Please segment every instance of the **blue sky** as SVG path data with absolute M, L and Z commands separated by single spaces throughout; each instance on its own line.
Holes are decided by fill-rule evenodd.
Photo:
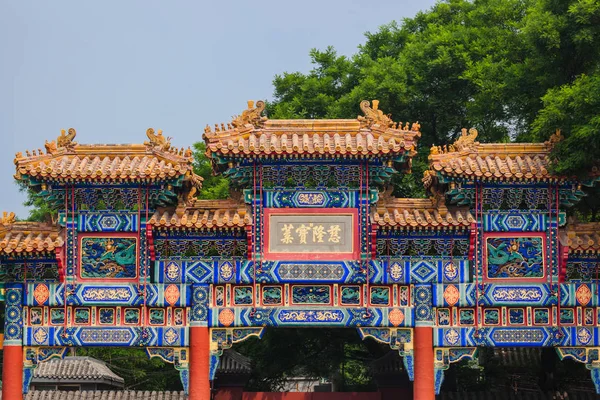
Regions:
M 63 128 L 75 127 L 79 143 L 139 143 L 144 141 L 146 128 L 163 129 L 176 146 L 187 146 L 201 139 L 204 125 L 229 121 L 232 115 L 241 113 L 249 99 L 271 99 L 273 91 L 272 78 L 286 71 L 308 71 L 311 67 L 308 53 L 311 48 L 335 47 L 339 54 L 352 55 L 364 40 L 364 32 L 375 31 L 380 25 L 414 15 L 434 4 L 434 0 L 409 1 L 395 0 L 363 1 L 347 0 L 261 1 L 127 1 L 0 0 L 0 189 L 0 211 L 14 211 L 23 219 L 29 214 L 22 204 L 25 198 L 14 183 L 14 154 L 18 151 L 44 147 L 44 141 L 55 139 Z

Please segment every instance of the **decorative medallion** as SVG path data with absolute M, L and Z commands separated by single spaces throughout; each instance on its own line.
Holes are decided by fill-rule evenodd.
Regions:
M 39 305 L 43 305 L 49 297 L 49 290 L 47 285 L 45 284 L 37 284 L 34 290 L 34 294 L 33 294 L 36 301 Z
M 170 328 L 165 331 L 164 338 L 165 342 L 169 345 L 171 345 L 175 343 L 179 337 L 179 336 L 175 329 L 171 328 Z
M 444 269 L 444 274 L 447 280 L 451 281 L 455 280 L 458 275 L 458 269 L 454 264 L 453 262 L 449 262 L 445 264 Z
M 180 272 L 180 268 L 178 264 L 174 262 L 170 262 L 167 266 L 166 271 L 166 277 L 171 281 L 175 281 L 179 276 Z
M 404 320 L 404 313 L 399 309 L 394 309 L 389 312 L 388 319 L 389 317 L 389 322 L 395 327 L 399 326 Z
M 396 262 L 395 262 L 391 264 L 390 269 L 390 277 L 396 282 L 402 279 L 403 275 L 403 269 L 400 263 Z
M 456 345 L 458 342 L 459 338 L 459 334 L 457 330 L 455 329 L 448 329 L 445 334 L 445 338 L 446 342 L 450 345 Z
M 230 326 L 234 323 L 235 317 L 233 311 L 230 309 L 223 309 L 219 314 L 218 321 L 224 326 Z
M 583 306 L 585 306 L 590 302 L 592 295 L 592 294 L 589 288 L 586 284 L 582 284 L 576 291 L 576 298 L 579 303 Z
M 47 340 L 48 335 L 45 329 L 41 328 L 36 328 L 33 335 L 34 340 L 39 344 L 45 344 L 46 338 Z
M 233 276 L 233 267 L 230 262 L 225 262 L 220 265 L 220 274 L 222 279 L 226 281 L 229 281 Z
M 577 334 L 577 338 L 580 343 L 584 345 L 587 345 L 590 341 L 592 337 L 592 335 L 589 329 L 587 328 L 579 328 Z
M 176 285 L 172 284 L 168 285 L 164 292 L 164 297 L 167 302 L 172 306 L 175 305 L 178 300 L 179 300 L 180 294 L 179 288 Z
M 455 285 L 450 285 L 446 287 L 446 288 L 443 295 L 445 300 L 449 306 L 454 306 L 458 301 L 460 297 L 460 295 L 459 291 L 456 287 Z

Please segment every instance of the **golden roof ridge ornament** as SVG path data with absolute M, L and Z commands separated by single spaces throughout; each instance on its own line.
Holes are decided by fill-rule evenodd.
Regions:
M 384 114 L 383 111 L 378 109 L 379 104 L 379 100 L 373 100 L 372 103 L 373 103 L 371 108 L 371 104 L 368 100 L 364 100 L 360 102 L 360 107 L 364 114 L 364 116 L 358 116 L 357 118 L 360 122 L 362 128 L 372 128 L 375 124 L 383 128 L 396 128 L 397 124 L 393 122 L 391 118 L 391 114 Z
M 561 129 L 557 128 L 554 134 L 551 135 L 548 140 L 544 143 L 548 148 L 552 149 L 555 145 L 563 140 L 564 140 Z
M 164 151 L 168 151 L 171 147 L 170 140 L 172 138 L 163 136 L 162 130 L 159 129 L 157 134 L 153 128 L 148 128 L 146 132 L 147 138 L 148 136 L 149 141 L 145 141 L 144 144 L 147 148 L 152 149 L 158 148 L 160 150 Z
M 7 213 L 9 212 L 4 211 L 2 216 L 0 219 L 0 225 L 8 226 L 13 224 L 15 221 L 16 220 L 15 213 L 13 212 Z
M 466 127 L 461 129 L 461 134 L 458 138 L 454 143 L 449 145 L 437 146 L 433 145 L 430 149 L 430 156 L 436 155 L 473 150 L 479 143 L 474 140 L 478 137 L 478 132 L 475 128 L 471 128 L 467 131 Z
M 263 112 L 266 106 L 264 101 L 260 100 L 256 102 L 256 106 L 255 108 L 254 101 L 250 100 L 246 103 L 248 104 L 248 108 L 242 112 L 242 114 L 236 117 L 232 120 L 231 125 L 235 128 L 242 128 L 247 125 L 250 124 L 256 128 L 262 127 L 267 119 L 268 118 L 262 115 L 262 111 Z M 224 126 L 222 126 L 222 130 L 226 130 Z
M 55 154 L 58 150 L 63 148 L 69 151 L 74 151 L 74 148 L 78 143 L 73 140 L 76 136 L 76 130 L 73 128 L 69 128 L 68 133 L 63 129 L 61 129 L 61 134 L 57 138 L 57 139 L 50 142 L 45 141 L 45 146 L 47 154 Z

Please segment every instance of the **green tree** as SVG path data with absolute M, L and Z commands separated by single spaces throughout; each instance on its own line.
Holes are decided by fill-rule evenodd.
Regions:
M 569 157 L 558 163 L 557 172 L 579 172 L 591 166 L 590 158 L 575 143 L 581 136 L 598 141 L 597 126 L 592 108 L 597 103 L 598 91 L 593 91 L 600 60 L 600 4 L 595 0 L 445 0 L 411 18 L 382 26 L 376 33 L 366 33 L 366 41 L 352 57 L 339 56 L 331 46 L 324 51 L 312 50 L 310 55 L 314 68 L 307 73 L 285 73 L 274 78 L 274 100 L 268 107 L 270 118 L 308 117 L 352 118 L 360 113 L 358 107 L 360 100 L 378 98 L 384 111 L 392 114 L 395 120 L 420 120 L 423 135 L 419 146 L 427 151 L 431 144 L 443 144 L 453 140 L 462 127 L 477 127 L 480 141 L 544 141 L 558 127 L 562 127 L 567 138 L 573 134 L 576 138 L 557 148 L 557 157 L 569 152 Z M 571 125 L 551 115 L 562 104 L 569 103 L 567 120 L 586 121 L 584 130 L 582 123 L 571 133 Z M 586 99 L 571 103 L 568 99 L 576 91 L 585 91 Z M 409 186 L 418 187 L 420 173 Z M 425 155 L 420 155 L 416 160 L 425 162 Z
M 229 194 L 229 181 L 220 175 L 213 175 L 212 168 L 211 160 L 206 155 L 206 144 L 203 142 L 198 142 L 193 145 L 194 166 L 194 173 L 203 177 L 202 189 L 198 195 L 199 199 L 226 199 Z

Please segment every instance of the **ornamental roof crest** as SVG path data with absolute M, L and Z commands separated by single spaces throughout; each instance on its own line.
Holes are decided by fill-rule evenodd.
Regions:
M 2 216 L 0 219 L 0 225 L 9 226 L 7 225 L 12 225 L 15 221 L 16 220 L 14 212 L 8 212 L 4 211 Z
M 462 127 L 461 134 L 456 141 L 452 144 L 448 146 L 432 146 L 430 150 L 430 155 L 434 155 L 465 151 L 474 150 L 479 143 L 475 141 L 479 132 L 474 128 L 468 130 Z
M 261 115 L 265 108 L 265 102 L 261 100 L 257 101 L 255 108 L 254 101 L 250 100 L 246 103 L 248 104 L 248 108 L 242 112 L 242 114 L 236 117 L 232 120 L 231 125 L 235 128 L 243 128 L 244 126 L 249 124 L 255 127 L 255 128 L 262 127 L 267 119 L 267 117 Z
M 379 100 L 373 100 L 371 108 L 371 104 L 368 100 L 364 100 L 360 102 L 360 107 L 364 114 L 364 116 L 358 116 L 357 118 L 361 124 L 361 128 L 370 128 L 375 125 L 377 125 L 383 128 L 396 128 L 397 124 L 394 123 L 391 118 L 391 114 L 384 114 L 382 110 L 378 109 L 379 104 Z
M 76 136 L 76 132 L 74 128 L 69 128 L 68 133 L 62 128 L 61 133 L 57 138 L 57 139 L 50 142 L 46 140 L 45 145 L 46 150 L 48 154 L 54 154 L 60 149 L 64 148 L 68 151 L 73 151 L 78 142 L 73 141 Z
M 153 128 L 147 128 L 146 134 L 149 140 L 144 142 L 145 146 L 150 149 L 156 148 L 163 151 L 168 151 L 172 145 L 170 143 L 171 137 L 167 137 L 163 136 L 162 131 L 160 128 L 156 134 Z

